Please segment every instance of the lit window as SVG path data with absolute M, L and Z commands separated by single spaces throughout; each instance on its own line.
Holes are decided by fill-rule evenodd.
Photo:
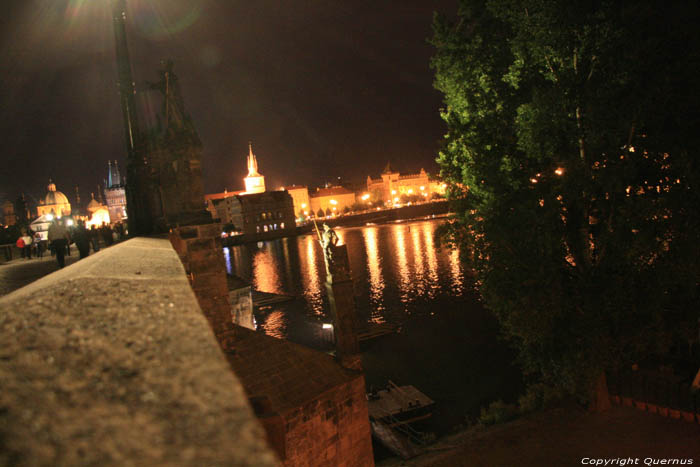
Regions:
M 280 228 L 283 229 L 285 228 L 285 224 L 283 221 L 280 225 Z
M 269 228 L 268 230 L 268 225 L 264 225 L 264 232 L 268 232 Z

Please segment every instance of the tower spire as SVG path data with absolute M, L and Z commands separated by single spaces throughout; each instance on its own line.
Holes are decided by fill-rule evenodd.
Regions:
M 253 153 L 252 148 L 252 143 L 253 142 L 249 141 L 249 152 L 247 164 L 248 166 L 248 176 L 251 177 L 255 176 L 259 176 L 258 170 L 258 166 L 256 157 Z

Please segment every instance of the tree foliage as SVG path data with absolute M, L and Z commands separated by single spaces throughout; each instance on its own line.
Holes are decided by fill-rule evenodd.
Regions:
M 697 31 L 698 7 L 687 2 L 548 0 L 462 0 L 456 22 L 436 17 L 433 35 L 435 87 L 445 95 L 441 115 L 449 129 L 438 161 L 456 214 L 443 233 L 443 240 L 460 246 L 464 261 L 474 270 L 485 302 L 500 318 L 505 332 L 519 347 L 525 372 L 572 393 L 586 394 L 599 370 L 664 352 L 697 337 L 700 168 L 696 157 L 700 124 L 697 83 L 700 70 L 700 42 Z

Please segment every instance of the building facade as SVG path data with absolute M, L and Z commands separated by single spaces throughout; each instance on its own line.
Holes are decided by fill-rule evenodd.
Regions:
M 248 175 L 244 178 L 245 188 L 245 192 L 250 194 L 255 193 L 260 193 L 265 192 L 265 183 L 264 176 L 258 172 L 258 168 L 257 159 L 252 150 L 252 143 L 249 143 L 249 154 L 247 159 Z
M 113 223 L 126 221 L 127 217 L 125 183 L 120 174 L 116 159 L 113 166 L 111 161 L 108 161 L 108 177 L 104 184 L 105 188 L 104 190 L 105 196 L 106 206 L 109 213 L 109 217 Z
M 11 226 L 17 224 L 17 216 L 15 215 L 15 211 L 14 204 L 10 201 L 5 201 L 2 206 L 3 218 L 3 224 L 7 226 Z
M 51 214 L 55 216 L 66 216 L 71 214 L 71 206 L 66 196 L 61 192 L 56 190 L 56 186 L 50 179 L 47 188 L 48 191 L 44 198 L 42 199 L 37 207 L 38 216 L 42 216 L 45 214 Z
M 294 206 L 294 211 L 298 221 L 307 217 L 311 214 L 311 207 L 308 189 L 306 186 L 292 186 L 285 188 L 292 198 Z
M 310 205 L 312 213 L 316 216 L 319 216 L 319 211 L 323 211 L 327 215 L 335 215 L 342 214 L 343 212 L 352 208 L 356 201 L 355 193 L 341 186 L 334 186 L 327 188 L 320 188 L 310 195 Z
M 242 194 L 235 197 L 240 204 L 242 222 L 243 226 L 243 234 L 250 238 L 262 239 L 292 235 L 296 233 L 296 228 L 293 199 L 287 191 L 272 191 L 263 193 L 247 194 Z
M 401 174 L 393 169 L 389 162 L 381 175 L 380 179 L 374 179 L 370 176 L 367 177 L 367 191 L 372 202 L 379 201 L 387 205 L 400 203 L 407 197 L 417 201 L 422 199 L 427 200 L 431 198 L 433 193 L 444 194 L 445 188 L 443 184 L 436 180 L 431 180 L 427 172 L 421 168 L 420 172 L 416 174 Z

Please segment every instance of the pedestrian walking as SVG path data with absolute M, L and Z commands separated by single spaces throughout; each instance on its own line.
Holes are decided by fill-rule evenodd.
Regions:
M 55 252 L 59 268 L 63 268 L 65 265 L 65 256 L 66 248 L 70 243 L 70 237 L 67 229 L 58 219 L 54 219 L 48 231 L 48 238 L 52 248 Z
M 32 251 L 32 246 L 33 238 L 31 232 L 27 232 L 27 230 L 23 228 L 21 231 L 22 235 L 21 237 L 23 245 L 22 252 L 22 256 L 27 259 L 31 259 Z
M 80 258 L 81 260 L 89 255 L 90 245 L 90 235 L 85 227 L 84 222 L 80 220 L 74 230 L 73 235 L 73 239 L 79 252 Z
M 89 234 L 90 232 L 90 240 L 92 245 L 93 251 L 94 252 L 98 252 L 100 248 L 99 245 L 99 241 L 100 233 L 96 226 L 97 225 L 92 225 Z

